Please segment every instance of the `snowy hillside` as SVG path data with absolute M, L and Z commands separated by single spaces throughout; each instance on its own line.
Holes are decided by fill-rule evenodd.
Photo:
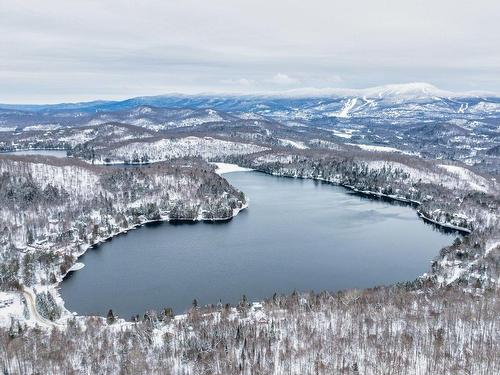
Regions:
M 214 172 L 214 167 L 200 161 L 184 160 L 167 164 L 158 163 L 150 167 L 128 169 L 91 166 L 74 160 L 39 157 L 13 157 L 0 157 L 0 227 L 3 233 L 0 239 L 0 287 L 5 290 L 14 288 L 21 283 L 26 286 L 55 285 L 74 263 L 77 257 L 93 244 L 149 221 L 170 220 L 218 220 L 231 218 L 246 206 L 245 196 Z
M 98 102 L 44 106 L 0 106 L 0 151 L 20 149 L 47 148 L 82 149 L 99 149 L 126 141 L 148 138 L 174 138 L 195 136 L 200 137 L 213 136 L 236 141 L 258 141 L 260 145 L 294 147 L 307 143 L 309 139 L 319 139 L 326 142 L 340 144 L 346 142 L 372 148 L 387 147 L 428 158 L 460 161 L 488 173 L 498 174 L 500 162 L 496 151 L 500 144 L 500 96 L 484 93 L 457 93 L 446 91 L 425 83 L 408 83 L 361 89 L 331 89 L 292 91 L 283 93 L 246 95 L 167 95 L 135 98 L 114 102 Z M 322 148 L 321 143 L 316 143 L 316 148 Z M 295 142 L 285 144 L 283 140 Z
M 6 374 L 29 373 L 106 374 L 110 373 L 241 374 L 406 374 L 486 375 L 500 373 L 499 351 L 500 233 L 500 100 L 499 96 L 446 92 L 424 82 L 362 89 L 307 90 L 263 95 L 172 95 L 46 106 L 0 106 L 0 151 L 49 149 L 66 150 L 70 158 L 0 155 L 0 369 Z M 277 176 L 312 179 L 343 186 L 349 195 L 412 206 L 419 218 L 439 231 L 453 231 L 457 239 L 434 256 L 425 275 L 391 286 L 335 292 L 295 292 L 287 296 L 276 294 L 253 304 L 244 297 L 237 305 L 198 306 L 196 301 L 186 315 L 174 316 L 170 308 L 123 321 L 110 312 L 106 318 L 74 316 L 65 309 L 57 287 L 66 273 L 83 265 L 77 258 L 93 246 L 151 221 L 227 221 L 247 207 L 246 196 L 223 179 L 225 173 L 252 169 Z M 363 269 L 363 258 L 356 262 Z
M 165 139 L 149 142 L 131 142 L 119 147 L 103 151 L 94 158 L 93 162 L 98 164 L 119 162 L 134 163 L 146 163 L 185 157 L 200 157 L 211 160 L 232 155 L 243 155 L 268 150 L 267 148 L 247 143 L 240 143 L 221 140 L 210 137 L 188 137 L 184 138 L 179 138 Z
M 337 151 L 333 153 L 316 153 L 306 150 L 297 155 L 289 151 L 275 152 L 265 152 L 254 155 L 247 155 L 228 157 L 228 161 L 275 175 L 317 179 L 343 185 L 357 192 L 374 197 L 385 197 L 419 205 L 419 210 L 423 216 L 439 225 L 455 228 L 462 228 L 466 231 L 495 227 L 500 221 L 498 210 L 500 206 L 498 199 L 499 186 L 495 180 L 489 180 L 462 166 L 441 164 L 412 156 L 389 153 L 368 152 L 353 154 L 349 151 Z

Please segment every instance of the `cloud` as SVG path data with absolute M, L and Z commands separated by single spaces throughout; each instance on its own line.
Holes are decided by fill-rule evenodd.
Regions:
M 240 78 L 238 79 L 225 79 L 221 80 L 221 83 L 234 86 L 234 85 L 239 86 L 251 86 L 256 84 L 255 80 L 244 78 Z
M 305 7 L 302 0 L 218 0 L 213 2 L 194 0 L 144 0 L 140 2 L 129 0 L 44 0 L 2 1 L 0 14 L 0 102 L 24 101 L 26 97 L 37 101 L 55 100 L 64 101 L 87 97 L 105 98 L 164 93 L 172 91 L 189 93 L 226 90 L 232 86 L 246 92 L 306 87 L 365 87 L 397 82 L 426 81 L 446 89 L 465 91 L 470 89 L 500 91 L 500 49 L 491 47 L 498 45 L 500 0 L 481 0 L 470 6 L 458 6 L 456 0 L 422 0 L 416 1 L 384 0 L 382 4 L 369 0 L 350 2 L 343 0 L 310 0 Z
M 342 77 L 339 75 L 334 74 L 330 75 L 327 75 L 320 78 L 326 83 L 339 83 L 343 81 Z
M 283 85 L 291 85 L 296 84 L 300 82 L 298 79 L 291 77 L 289 75 L 281 73 L 277 73 L 277 74 L 272 77 L 272 78 L 267 81 L 274 84 Z

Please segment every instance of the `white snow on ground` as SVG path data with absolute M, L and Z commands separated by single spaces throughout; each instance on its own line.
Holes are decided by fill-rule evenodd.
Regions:
M 357 102 L 357 98 L 350 98 L 352 99 L 348 99 L 341 110 L 337 115 L 337 117 L 345 118 L 349 117 L 349 111 L 355 106 Z
M 500 246 L 500 241 L 492 241 L 486 244 L 485 256 L 486 256 L 494 249 Z
M 253 161 L 258 165 L 268 163 L 274 163 L 278 162 L 284 164 L 288 164 L 292 162 L 293 160 L 293 155 L 270 154 L 269 154 L 265 155 L 263 155 L 258 157 Z
M 481 101 L 477 104 L 471 107 L 469 107 L 469 111 L 473 113 L 482 113 L 486 112 L 491 113 L 500 112 L 500 104 L 498 103 L 494 103 Z
M 44 163 L 43 161 L 30 163 L 14 161 L 12 162 L 0 162 L 0 173 L 6 172 L 11 173 L 16 173 L 21 169 L 25 169 L 40 183 L 43 188 L 50 184 L 53 186 L 65 188 L 67 190 L 75 189 L 83 196 L 88 196 L 94 193 L 92 190 L 99 178 L 99 176 L 85 168 L 70 165 L 59 167 L 49 164 Z
M 23 131 L 41 131 L 46 130 L 44 131 L 51 130 L 56 130 L 60 128 L 61 126 L 57 124 L 36 124 L 38 125 L 34 125 L 28 126 L 23 128 Z
M 11 323 L 11 319 L 14 318 L 15 320 L 24 321 L 23 310 L 24 312 L 24 307 L 19 293 L 13 292 L 0 292 L 0 327 L 9 327 Z
M 226 141 L 209 137 L 191 137 L 172 139 L 163 139 L 153 142 L 133 142 L 109 151 L 109 153 L 102 155 L 102 159 L 95 162 L 98 163 L 103 163 L 106 158 L 110 159 L 105 163 L 113 163 L 113 161 L 124 161 L 135 162 L 136 159 L 142 162 L 153 162 L 188 156 L 198 156 L 208 159 L 230 155 L 243 155 L 268 150 L 268 148 L 255 145 L 255 144 Z
M 262 116 L 255 113 L 249 112 L 243 112 L 245 113 L 241 113 L 234 115 L 237 117 L 241 119 L 250 120 L 262 120 L 263 118 Z
M 378 170 L 385 168 L 399 169 L 409 174 L 411 180 L 416 182 L 419 181 L 428 183 L 441 184 L 451 189 L 459 188 L 462 189 L 476 190 L 486 192 L 495 188 L 484 178 L 464 168 L 447 165 L 438 165 L 449 173 L 444 173 L 438 170 L 425 170 L 414 168 L 402 163 L 385 161 L 380 160 L 378 161 L 370 161 L 366 162 L 369 169 Z
M 419 156 L 420 154 L 418 153 L 410 152 L 387 146 L 368 145 L 364 144 L 346 143 L 345 142 L 346 145 L 355 146 L 367 151 L 380 152 L 391 152 L 404 154 L 409 155 L 415 155 Z
M 439 167 L 440 167 L 457 176 L 461 179 L 465 181 L 469 184 L 471 188 L 481 191 L 488 191 L 488 186 L 489 186 L 488 182 L 485 178 L 480 176 L 465 168 L 457 166 L 440 164 Z
M 340 129 L 343 131 L 341 131 L 334 129 L 322 127 L 317 128 L 325 131 L 332 132 L 335 136 L 343 138 L 348 139 L 352 138 L 354 132 L 357 132 L 357 130 L 349 129 Z
M 345 143 L 346 145 L 355 146 L 356 146 L 364 150 L 370 151 L 381 152 L 389 152 L 404 153 L 403 151 L 396 148 L 385 146 L 370 145 L 362 144 L 349 143 Z
M 299 149 L 308 149 L 308 148 L 303 142 L 299 141 L 295 141 L 287 139 L 279 139 L 280 143 L 285 146 L 290 146 Z
M 333 142 L 327 141 L 320 139 L 312 139 L 307 143 L 310 145 L 318 147 L 322 147 L 334 150 L 340 150 L 345 149 L 340 145 L 338 144 Z
M 85 129 L 83 130 L 78 132 L 64 137 L 59 137 L 59 141 L 68 143 L 73 147 L 78 144 L 82 144 L 96 138 L 97 135 L 94 129 Z
M 207 109 L 202 113 L 196 113 L 189 117 L 173 121 L 170 121 L 165 124 L 155 124 L 151 121 L 147 124 L 142 124 L 149 128 L 153 126 L 156 128 L 169 128 L 190 127 L 212 122 L 226 122 L 229 121 L 220 116 L 218 112 L 212 109 Z
M 103 188 L 99 181 L 102 175 L 96 168 L 89 168 L 76 165 L 60 165 L 59 160 L 55 165 L 46 163 L 9 160 L 0 159 L 0 174 L 5 173 L 23 172 L 22 176 L 30 176 L 36 184 L 45 188 L 48 184 L 62 188 L 71 195 L 72 199 L 60 206 L 58 205 L 43 213 L 45 218 L 36 228 L 37 241 L 28 246 L 26 240 L 26 222 L 34 213 L 27 211 L 17 219 L 17 225 L 12 225 L 9 235 L 12 236 L 12 244 L 19 249 L 20 256 L 25 253 L 50 250 L 59 255 L 71 254 L 77 256 L 82 255 L 89 247 L 89 243 L 80 241 L 75 235 L 62 244 L 53 241 L 56 236 L 64 231 L 75 234 L 73 225 L 90 222 L 102 227 L 106 223 L 108 230 L 98 232 L 92 243 L 98 243 L 150 221 L 162 221 L 169 220 L 169 212 L 160 212 L 160 218 L 151 220 L 142 215 L 137 218 L 138 222 L 127 215 L 126 205 L 131 208 L 144 206 L 150 202 L 158 202 L 161 196 L 143 196 L 129 202 L 114 202 L 114 208 L 119 212 L 125 212 L 125 224 L 118 223 L 115 216 L 104 214 L 98 209 L 85 213 L 81 212 L 82 203 L 98 194 L 105 195 L 112 199 L 113 193 Z M 205 211 L 199 199 L 193 196 L 198 178 L 187 175 L 175 175 L 171 173 L 154 173 L 147 176 L 136 176 L 135 181 L 155 191 L 161 187 L 162 194 L 167 194 L 171 202 L 184 201 L 197 210 L 199 215 L 189 220 L 203 220 Z M 26 289 L 22 293 L 0 293 L 0 326 L 10 327 L 11 316 L 15 316 L 15 320 L 52 327 L 60 324 L 49 322 L 38 314 L 35 307 L 35 297 L 33 291 Z M 41 285 L 44 276 L 57 268 L 44 268 L 35 263 L 33 273 L 37 292 L 51 291 L 56 300 L 62 303 L 52 285 L 45 287 Z M 13 211 L 4 206 L 0 206 L 0 223 L 12 223 Z M 58 219 L 58 214 L 63 209 L 82 213 L 72 218 L 73 222 Z M 227 164 L 222 166 L 225 172 L 245 169 L 233 165 Z M 232 212 L 232 217 L 248 205 L 242 204 L 236 206 Z M 83 267 L 83 263 L 75 263 L 70 271 L 74 271 Z M 0 258 L 3 257 L 4 244 L 0 239 Z M 56 274 L 57 281 L 61 281 L 60 275 Z M 63 309 L 63 318 L 68 313 Z
M 465 112 L 468 108 L 468 103 L 462 103 L 459 109 L 458 108 L 458 113 L 465 113 Z
M 85 264 L 80 262 L 76 262 L 76 263 L 72 265 L 68 271 L 68 272 L 75 271 L 79 270 L 85 267 Z
M 490 252 L 500 246 L 500 241 L 492 241 L 487 243 L 484 255 L 477 259 L 467 264 L 466 267 L 461 267 L 461 262 L 456 261 L 456 263 L 448 261 L 443 261 L 444 265 L 449 266 L 450 268 L 446 277 L 440 277 L 438 282 L 444 283 L 448 285 L 452 283 L 458 279 L 463 275 L 470 270 L 482 259 L 486 258 Z M 496 281 L 499 282 L 500 280 Z
M 241 167 L 235 164 L 225 163 L 211 163 L 216 166 L 216 173 L 220 175 L 227 173 L 236 172 L 243 172 L 252 171 L 253 169 Z
M 352 138 L 352 133 L 338 132 L 340 131 L 333 130 L 334 135 L 338 137 L 349 139 Z

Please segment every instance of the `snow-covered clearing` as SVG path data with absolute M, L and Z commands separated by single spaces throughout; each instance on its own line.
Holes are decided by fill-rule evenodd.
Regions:
M 352 133 L 341 132 L 334 130 L 333 131 L 333 132 L 335 136 L 343 138 L 348 139 L 352 138 Z
M 480 191 L 488 191 L 489 182 L 483 177 L 478 175 L 471 171 L 465 168 L 458 166 L 439 164 L 438 166 L 453 174 L 457 176 L 462 180 L 467 181 L 471 188 Z
M 37 124 L 35 125 L 27 126 L 23 128 L 23 132 L 32 131 L 39 131 L 56 130 L 62 127 L 58 124 Z
M 417 153 L 405 151 L 392 147 L 387 146 L 369 145 L 365 144 L 349 143 L 345 143 L 346 145 L 359 147 L 363 150 L 375 152 L 390 152 L 403 154 L 410 155 L 420 155 Z
M 379 161 L 368 161 L 367 164 L 369 169 L 378 170 L 385 168 L 399 169 L 409 174 L 412 181 L 418 182 L 417 181 L 446 186 L 451 189 L 457 189 L 455 188 L 474 190 L 485 192 L 487 192 L 493 189 L 490 182 L 484 178 L 462 167 L 447 165 L 437 165 L 449 173 L 443 173 L 438 170 L 424 170 L 415 168 L 399 162 Z
M 367 145 L 367 144 L 346 143 L 345 142 L 346 145 L 355 146 L 367 151 L 382 152 L 387 152 L 404 153 L 403 151 L 396 148 L 391 147 L 387 146 Z
M 463 267 L 462 263 L 457 261 L 454 262 L 450 261 L 444 261 L 442 262 L 444 266 L 448 266 L 448 270 L 444 276 L 439 275 L 438 280 L 441 284 L 449 285 L 454 282 L 467 273 L 471 271 L 476 264 L 488 256 L 490 252 L 500 247 L 500 241 L 495 240 L 487 243 L 485 249 L 484 255 L 468 263 Z M 500 283 L 500 279 L 495 281 Z
M 135 142 L 113 149 L 101 156 L 101 159 L 94 162 L 106 164 L 117 160 L 135 163 L 153 162 L 189 156 L 198 156 L 207 159 L 211 159 L 223 156 L 234 155 L 243 155 L 268 150 L 268 148 L 248 143 L 235 142 L 222 140 L 210 137 L 197 137 L 192 136 L 188 137 L 175 139 L 163 139 L 153 142 Z
M 279 139 L 280 143 L 285 146 L 290 146 L 294 148 L 301 149 L 308 149 L 308 148 L 304 143 L 304 142 L 299 141 L 295 141 L 287 139 Z
M 21 299 L 21 294 L 14 292 L 0 292 L 0 327 L 9 327 L 11 323 L 11 319 L 18 320 L 24 320 L 24 316 L 23 314 L 24 308 L 23 303 Z
M 227 173 L 236 172 L 244 172 L 251 171 L 254 169 L 241 167 L 235 164 L 225 163 L 211 163 L 216 166 L 216 173 L 220 175 Z

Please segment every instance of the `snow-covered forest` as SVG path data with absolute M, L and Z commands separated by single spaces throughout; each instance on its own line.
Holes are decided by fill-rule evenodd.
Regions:
M 348 1 L 344 0 L 162 1 L 84 0 L 0 1 L 0 375 L 500 375 L 500 0 L 476 1 Z
M 61 159 L 41 157 L 3 156 L 0 160 L 0 226 L 2 233 L 0 244 L 0 284 L 2 291 L 32 289 L 52 308 L 44 316 L 53 320 L 61 316 L 61 303 L 54 288 L 83 252 L 91 246 L 122 232 L 151 221 L 172 220 L 221 220 L 230 219 L 246 206 L 244 194 L 235 189 L 214 172 L 214 167 L 198 159 L 181 159 L 167 164 L 159 163 L 141 168 L 112 168 L 95 166 L 73 159 Z
M 185 316 L 172 317 L 169 311 L 147 313 L 136 323 L 115 322 L 113 316 L 106 318 L 71 318 L 64 329 L 37 330 L 16 326 L 3 332 L 0 341 L 0 358 L 7 373 L 156 374 L 363 374 L 467 374 L 488 375 L 500 372 L 498 356 L 500 348 L 498 310 L 500 306 L 497 289 L 471 293 L 454 287 L 443 289 L 436 288 L 430 283 L 416 284 L 335 293 L 276 295 L 263 303 L 249 305 L 243 298 L 238 307 L 216 306 L 204 309 L 194 308 Z
M 162 139 L 154 141 L 134 142 L 128 142 L 124 145 L 109 149 L 105 149 L 101 151 L 79 151 L 78 155 L 83 157 L 94 164 L 111 164 L 115 163 L 136 164 L 156 162 L 184 157 L 200 157 L 211 160 L 216 160 L 226 156 L 248 154 L 268 150 L 268 148 L 251 144 L 222 140 L 209 137 L 182 137 L 184 138 Z
M 312 151 L 297 151 L 261 152 L 256 154 L 225 157 L 225 160 L 275 175 L 298 178 L 306 178 L 322 180 L 342 185 L 352 189 L 357 192 L 373 197 L 396 199 L 417 205 L 422 215 L 439 223 L 468 230 L 498 227 L 498 212 L 500 204 L 498 183 L 471 171 L 465 166 L 448 165 L 411 156 L 388 153 L 354 153 L 350 151 L 320 152 Z
M 168 125 L 176 131 L 175 135 L 126 124 L 85 125 L 80 131 L 69 128 L 44 129 L 44 137 L 35 129 L 13 134 L 5 149 L 46 147 L 67 148 L 71 158 L 0 155 L 0 363 L 5 374 L 31 373 L 104 374 L 113 373 L 240 374 L 332 374 L 492 374 L 500 371 L 499 350 L 500 231 L 499 226 L 500 194 L 495 176 L 454 160 L 433 160 L 388 147 L 359 147 L 350 143 L 340 143 L 320 128 L 300 136 L 280 124 L 241 117 L 250 123 L 236 124 L 233 117 L 213 116 L 218 122 L 206 126 L 199 132 L 189 128 L 203 123 L 189 118 L 180 126 Z M 124 321 L 110 312 L 107 317 L 74 316 L 66 310 L 57 288 L 67 271 L 79 268 L 78 257 L 95 244 L 149 222 L 164 220 L 221 220 L 230 219 L 247 206 L 245 195 L 230 185 L 208 161 L 231 163 L 279 176 L 314 179 L 341 185 L 369 198 L 396 200 L 413 206 L 424 220 L 444 228 L 460 230 L 465 236 L 440 251 L 425 274 L 404 284 L 370 289 L 269 296 L 266 301 L 250 303 L 244 296 L 238 306 L 199 306 L 195 303 L 187 315 L 174 316 L 171 309 L 147 312 L 131 321 Z

